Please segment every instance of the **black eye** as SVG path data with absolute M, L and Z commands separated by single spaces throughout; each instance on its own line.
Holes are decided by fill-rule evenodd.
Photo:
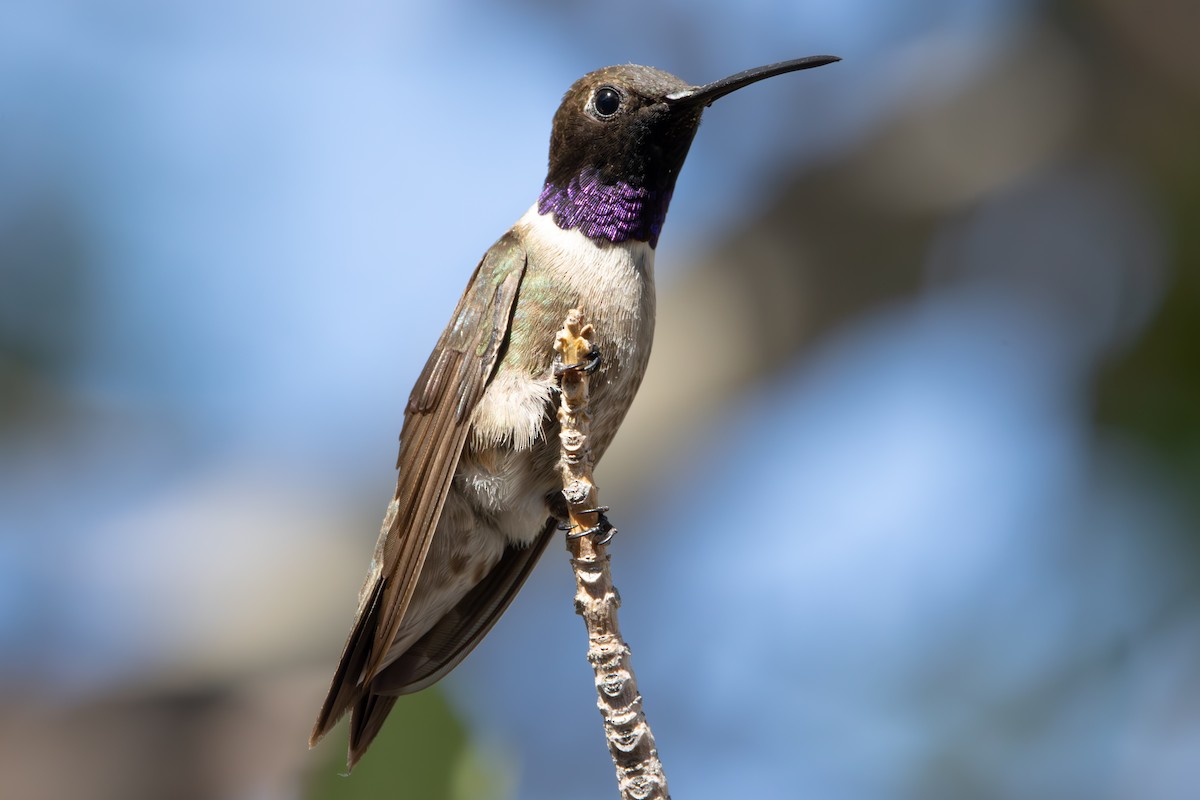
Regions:
M 612 116 L 619 110 L 621 103 L 621 96 L 613 87 L 605 86 L 597 90 L 593 99 L 593 107 L 598 116 L 606 118 Z

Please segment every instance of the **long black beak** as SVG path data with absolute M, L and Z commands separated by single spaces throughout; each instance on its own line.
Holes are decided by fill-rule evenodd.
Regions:
M 669 94 L 665 99 L 669 105 L 680 107 L 700 105 L 709 106 L 718 99 L 728 94 L 751 84 L 780 74 L 817 67 L 840 61 L 839 57 L 824 55 L 791 60 L 747 70 L 703 86 L 683 90 Z

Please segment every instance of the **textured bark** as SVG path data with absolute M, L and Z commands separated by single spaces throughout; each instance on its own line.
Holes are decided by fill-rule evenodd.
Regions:
M 615 765 L 620 796 L 625 800 L 669 800 L 669 791 L 652 733 L 646 720 L 630 659 L 630 651 L 619 631 L 617 612 L 620 602 L 609 568 L 610 556 L 600 534 L 567 539 L 576 582 L 575 610 L 584 619 L 588 634 L 588 659 L 594 670 L 598 701 L 609 750 Z M 569 370 L 561 376 L 561 400 L 559 412 L 563 493 L 570 511 L 571 534 L 586 530 L 599 523 L 599 514 L 589 510 L 597 508 L 597 493 L 592 478 L 592 457 L 589 447 L 588 376 L 581 370 Z M 571 309 L 554 343 L 564 365 L 583 363 L 589 353 L 592 325 L 584 324 L 581 310 Z

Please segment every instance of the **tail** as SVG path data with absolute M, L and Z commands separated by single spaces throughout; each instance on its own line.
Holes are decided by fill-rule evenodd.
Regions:
M 512 601 L 555 532 L 556 519 L 549 517 L 536 541 L 526 548 L 509 546 L 495 567 L 428 631 L 399 655 L 389 654 L 394 660 L 364 682 L 365 675 L 381 614 L 380 607 L 385 580 L 380 579 L 364 605 L 348 639 L 327 697 L 320 711 L 310 739 L 310 747 L 316 745 L 337 723 L 347 710 L 351 711 L 348 768 L 353 768 L 367 750 L 400 695 L 416 692 L 435 683 L 458 665 L 492 627 Z
M 382 595 L 384 580 L 378 580 L 371 594 L 367 599 L 348 638 L 325 700 L 320 710 L 309 740 L 309 747 L 313 747 L 332 729 L 351 706 L 355 707 L 356 713 L 353 717 L 362 717 L 364 706 L 369 699 L 369 693 L 361 682 L 371 651 L 379 616 L 379 603 Z M 376 734 L 382 721 L 382 716 L 374 725 Z M 352 756 L 350 766 L 358 759 Z M 358 754 L 365 750 L 365 743 Z M 383 714 L 391 707 L 389 703 Z

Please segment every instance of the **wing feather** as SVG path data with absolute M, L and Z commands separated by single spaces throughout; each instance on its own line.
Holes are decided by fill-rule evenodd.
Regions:
M 481 261 L 410 395 L 400 439 L 397 490 L 378 542 L 357 615 L 328 694 L 318 716 L 310 743 L 315 744 L 352 705 L 360 723 L 352 726 L 352 753 L 365 748 L 395 700 L 371 694 L 366 686 L 387 667 L 386 655 L 402 624 L 435 531 L 470 428 L 470 418 L 498 365 L 526 264 L 526 252 L 512 230 L 495 244 Z
M 556 530 L 556 519 L 550 518 L 534 543 L 523 549 L 509 545 L 497 566 L 431 629 L 372 681 L 372 691 L 387 694 L 401 695 L 418 691 L 435 683 L 456 667 L 490 630 L 516 596 Z

